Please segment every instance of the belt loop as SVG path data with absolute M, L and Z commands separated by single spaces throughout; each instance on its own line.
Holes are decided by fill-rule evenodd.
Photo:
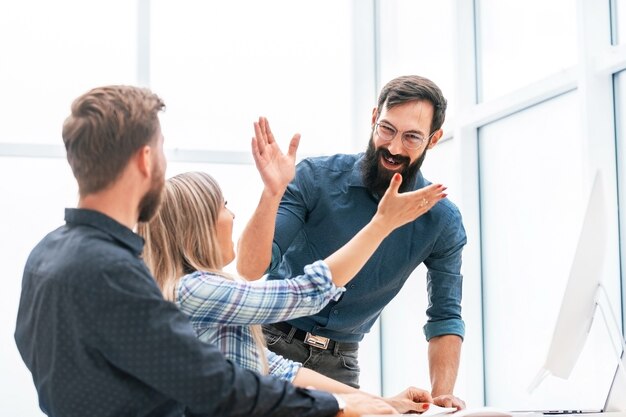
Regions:
M 293 326 L 291 326 L 291 328 L 285 339 L 285 340 L 287 343 L 291 343 L 295 334 L 297 330 L 297 328 Z
M 333 356 L 339 356 L 340 342 L 336 341 L 335 340 L 335 344 L 333 348 Z

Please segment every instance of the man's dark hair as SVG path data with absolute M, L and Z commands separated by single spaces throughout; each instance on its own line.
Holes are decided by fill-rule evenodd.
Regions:
M 107 86 L 93 89 L 76 99 L 71 105 L 71 114 L 64 122 L 62 135 L 67 153 L 67 158 L 79 187 L 79 194 L 82 196 L 104 190 L 119 177 L 130 159 L 139 149 L 151 142 L 159 125 L 158 114 L 165 106 L 162 100 L 148 89 L 130 86 Z
M 433 119 L 431 124 L 430 133 L 440 129 L 444 122 L 447 102 L 438 86 L 433 82 L 426 78 L 414 75 L 409 75 L 396 78 L 387 83 L 383 88 L 380 93 L 378 101 L 378 114 L 380 115 L 384 106 L 388 109 L 407 102 L 419 100 L 427 100 L 433 105 L 434 109 Z

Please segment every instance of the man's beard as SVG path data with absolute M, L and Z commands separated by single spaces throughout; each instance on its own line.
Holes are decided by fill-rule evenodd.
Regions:
M 390 152 L 385 148 L 376 149 L 374 146 L 373 137 L 371 137 L 364 157 L 361 170 L 364 184 L 375 196 L 382 197 L 386 191 L 393 176 L 396 171 L 390 171 L 381 166 L 380 161 L 381 157 L 386 156 L 391 156 Z M 411 191 L 414 187 L 415 180 L 417 173 L 421 167 L 426 155 L 427 145 L 421 156 L 411 164 L 407 163 L 411 160 L 407 157 L 396 155 L 393 157 L 401 163 L 405 163 L 405 168 L 399 172 L 402 176 L 402 183 L 399 188 L 399 192 Z
M 164 186 L 164 172 L 162 172 L 161 168 L 155 166 L 153 173 L 153 181 L 151 187 L 141 199 L 139 205 L 139 213 L 138 222 L 147 222 L 152 219 L 157 212 L 161 204 Z

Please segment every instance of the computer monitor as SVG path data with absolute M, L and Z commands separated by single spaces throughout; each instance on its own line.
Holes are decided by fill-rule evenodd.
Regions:
M 603 182 L 599 171 L 593 183 L 580 235 L 553 335 L 547 357 L 544 365 L 529 387 L 529 392 L 533 391 L 547 375 L 552 375 L 566 379 L 570 376 L 572 370 L 585 344 L 594 317 L 596 306 L 596 293 L 602 279 L 607 240 L 606 205 Z

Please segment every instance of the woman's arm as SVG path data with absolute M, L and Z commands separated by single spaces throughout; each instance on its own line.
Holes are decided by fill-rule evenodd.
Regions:
M 369 396 L 379 398 L 379 397 L 369 394 L 335 380 L 318 373 L 310 369 L 302 367 L 298 371 L 293 381 L 294 385 L 306 388 L 312 388 L 338 394 L 355 393 L 362 393 Z M 405 414 L 411 412 L 423 412 L 428 409 L 429 405 L 433 400 L 429 392 L 424 390 L 413 387 L 410 387 L 398 395 L 391 397 L 380 398 L 393 407 L 400 413 Z
M 180 309 L 190 317 L 196 328 L 200 328 L 218 325 L 244 325 L 273 323 L 318 313 L 330 300 L 337 299 L 345 289 L 336 287 L 332 282 L 329 269 L 323 261 L 318 261 L 305 267 L 303 275 L 286 280 L 258 281 L 254 282 L 236 281 L 209 272 L 196 272 L 182 278 L 177 289 L 177 303 Z
M 377 211 L 371 221 L 362 229 L 346 244 L 327 258 L 325 260 L 331 271 L 335 285 L 343 286 L 356 275 L 386 237 L 395 229 L 414 220 L 429 210 L 440 200 L 446 197 L 444 186 L 433 184 L 416 191 L 401 193 L 397 192 L 402 181 L 401 174 L 395 174 L 392 179 L 388 188 L 380 202 Z

